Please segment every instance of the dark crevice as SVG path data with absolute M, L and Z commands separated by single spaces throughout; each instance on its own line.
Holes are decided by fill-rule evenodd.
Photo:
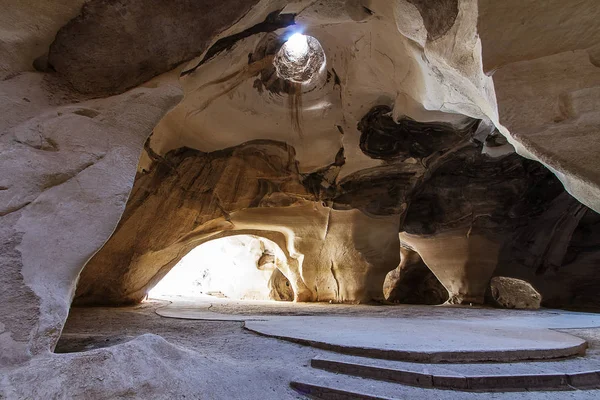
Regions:
M 332 67 L 332 71 L 334 76 L 334 86 L 339 86 L 341 89 L 341 80 L 334 67 L 333 69 Z
M 94 118 L 100 114 L 101 113 L 97 111 L 92 109 L 79 109 L 73 112 L 73 113 L 77 115 L 83 116 L 89 118 Z
M 296 14 L 281 14 L 281 10 L 270 13 L 264 21 L 245 30 L 236 34 L 220 39 L 209 49 L 201 61 L 197 65 L 190 69 L 186 70 L 181 73 L 182 77 L 192 73 L 201 66 L 221 52 L 229 50 L 239 41 L 259 33 L 266 33 L 275 31 L 290 26 L 295 25 L 295 20 Z
M 358 124 L 358 130 L 362 132 L 360 140 L 360 147 L 363 153 L 371 158 L 389 161 L 403 161 L 409 158 L 423 159 L 451 148 L 465 138 L 472 136 L 478 125 L 479 120 L 471 120 L 460 129 L 444 123 L 423 123 L 408 118 L 404 118 L 397 122 L 393 120 L 391 107 L 384 105 L 373 107 Z
M 31 204 L 31 202 L 27 202 L 25 203 L 8 209 L 8 210 L 1 212 L 0 213 L 0 217 L 6 216 L 7 215 L 18 211 L 24 208 L 30 204 Z
M 331 265 L 330 270 L 332 274 L 332 276 L 336 284 L 336 290 L 335 288 L 336 297 L 337 301 L 343 301 L 340 296 L 340 285 L 335 269 L 335 265 L 333 261 L 331 261 Z
M 344 146 L 343 148 L 342 146 L 336 155 L 334 163 L 327 166 L 302 177 L 302 183 L 306 190 L 319 200 L 327 200 L 332 198 L 335 196 L 336 188 L 336 180 L 341 168 L 346 162 Z
M 151 159 L 153 163 L 156 163 L 165 165 L 174 172 L 176 170 L 174 165 L 173 165 L 167 160 L 163 157 L 161 156 L 152 149 L 150 144 L 152 136 L 153 136 L 154 132 L 153 131 L 144 144 L 144 149 L 149 158 Z

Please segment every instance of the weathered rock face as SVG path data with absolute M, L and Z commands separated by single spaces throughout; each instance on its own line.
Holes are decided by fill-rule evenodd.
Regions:
M 504 243 L 512 238 L 516 229 L 526 226 L 532 222 L 532 218 L 541 214 L 550 207 L 553 200 L 565 192 L 556 177 L 538 163 L 523 159 L 516 154 L 502 155 L 496 158 L 484 153 L 497 149 L 495 135 L 490 135 L 482 144 L 476 141 L 463 144 L 443 160 L 443 162 L 417 190 L 411 201 L 402 226 L 401 240 L 416 250 L 450 293 L 450 303 L 482 303 L 488 282 L 497 267 L 501 249 Z
M 486 300 L 491 304 L 498 307 L 512 309 L 539 309 L 543 297 L 537 292 L 533 286 L 526 282 L 518 279 L 503 277 L 495 277 L 491 280 L 488 292 L 486 294 Z
M 600 216 L 587 208 L 564 192 L 563 194 L 554 199 L 546 211 L 532 220 L 529 225 L 519 228 L 511 240 L 507 241 L 500 255 L 499 267 L 494 274 L 514 277 L 528 281 L 536 287 L 542 295 L 543 306 L 557 308 L 597 309 L 598 304 L 597 299 L 598 282 L 596 278 L 600 232 Z
M 49 50 L 47 67 L 56 71 L 79 92 L 97 95 L 102 95 L 118 93 L 143 83 L 157 75 L 171 70 L 181 63 L 202 53 L 212 38 L 247 13 L 259 0 L 226 1 L 220 0 L 198 1 L 193 0 L 149 1 L 92 0 L 85 3 L 79 15 L 59 30 Z
M 17 2 L 4 2 L 2 15 L 0 17 L 0 25 L 2 29 L 0 40 L 0 79 L 5 80 L 26 71 L 35 71 L 34 63 L 40 58 L 43 62 L 47 57 L 48 50 L 58 30 L 73 18 L 78 15 L 85 0 L 50 0 L 42 2 L 35 0 L 25 0 Z
M 270 295 L 270 299 L 277 301 L 294 301 L 294 293 L 289 281 L 283 274 L 279 269 L 275 269 L 269 281 Z
M 366 301 L 380 298 L 384 275 L 398 264 L 398 254 L 393 252 L 398 243 L 397 236 L 398 216 L 370 217 L 357 210 L 338 211 L 322 206 L 306 188 L 297 169 L 293 149 L 281 142 L 259 141 L 208 154 L 188 149 L 171 152 L 157 162 L 152 170 L 139 175 L 129 200 L 127 209 L 114 235 L 99 253 L 89 262 L 81 276 L 75 301 L 79 304 L 119 304 L 138 301 L 192 248 L 205 241 L 228 235 L 248 233 L 270 239 L 288 254 L 287 270 L 282 272 L 287 277 L 298 300 L 309 301 Z M 370 227 L 369 231 L 357 231 L 355 223 Z M 381 251 L 373 252 L 375 243 Z
M 33 103 L 32 107 L 11 115 L 0 128 L 0 170 L 7 172 L 0 177 L 0 236 L 2 240 L 1 264 L 3 289 L 0 296 L 8 308 L 0 317 L 2 327 L 0 364 L 17 362 L 33 355 L 49 351 L 57 340 L 68 311 L 77 278 L 82 267 L 112 233 L 122 213 L 133 181 L 140 148 L 154 125 L 180 98 L 179 89 L 168 85 L 153 89 L 141 88 L 111 99 L 90 101 L 74 105 L 52 106 L 47 103 L 51 93 L 39 90 L 45 96 L 22 98 L 23 94 L 10 90 L 15 80 L 33 86 L 41 79 L 38 74 L 26 74 L 2 83 L 3 96 L 17 103 Z
M 80 304 L 120 304 L 138 301 L 185 253 L 202 242 L 244 232 L 272 240 L 283 250 L 288 261 L 271 285 L 282 299 L 291 296 L 282 286 L 287 278 L 296 301 L 381 301 L 386 274 L 399 266 L 399 238 L 415 251 L 449 293 L 449 302 L 480 302 L 493 274 L 530 281 L 543 295 L 544 306 L 597 307 L 598 215 L 562 191 L 559 180 L 578 201 L 599 212 L 600 178 L 597 164 L 599 115 L 597 25 L 599 9 L 592 0 L 572 6 L 557 0 L 542 10 L 535 1 L 401 0 L 290 2 L 277 0 L 156 2 L 96 0 L 70 2 L 12 2 L 0 18 L 0 78 L 0 163 L 3 173 L 0 177 L 0 299 L 5 306 L 0 315 L 0 366 L 14 364 L 53 350 L 80 278 L 76 301 Z M 273 63 L 285 40 L 298 29 L 318 40 L 325 56 L 322 67 L 309 83 L 286 81 Z M 538 163 L 520 158 L 514 150 L 547 166 L 556 179 Z M 486 71 L 494 70 L 498 97 Z M 549 35 L 532 34 L 543 26 Z M 402 285 L 403 266 L 395 277 Z M 198 54 L 187 66 L 174 68 Z
M 13 365 L 36 355 L 49 352 L 55 344 L 67 315 L 79 273 L 87 261 L 106 241 L 114 229 L 122 213 L 134 179 L 136 167 L 144 141 L 165 113 L 181 100 L 181 91 L 169 77 L 158 78 L 148 85 L 114 97 L 88 101 L 65 86 L 63 79 L 50 71 L 44 74 L 29 71 L 45 68 L 45 57 L 58 29 L 79 13 L 82 2 L 73 1 L 59 4 L 50 1 L 43 5 L 24 2 L 9 4 L 3 13 L 0 46 L 3 51 L 0 82 L 2 121 L 0 125 L 0 162 L 3 173 L 0 179 L 0 233 L 2 252 L 0 256 L 2 299 L 6 306 L 0 315 L 0 365 Z M 111 50 L 113 42 L 93 41 L 98 46 Z M 159 69 L 143 77 L 135 84 L 166 71 Z M 88 57 L 103 54 L 95 49 L 86 53 Z M 166 50 L 157 45 L 154 50 L 159 54 Z M 187 60 L 170 58 L 171 62 L 179 63 Z M 137 69 L 139 65 L 128 65 L 129 69 Z M 68 50 L 73 54 L 82 47 Z M 119 92 L 125 89 L 130 86 L 119 86 Z
M 364 301 L 381 299 L 384 275 L 398 265 L 398 223 L 417 187 L 458 143 L 471 140 L 480 119 L 493 119 L 494 111 L 490 80 L 481 74 L 475 57 L 470 65 L 458 61 L 459 56 L 477 52 L 474 25 L 466 3 L 461 5 L 466 12 L 442 24 L 434 23 L 436 13 L 427 15 L 427 25 L 433 27 L 431 36 L 406 19 L 392 22 L 403 34 L 370 18 L 374 13 L 389 17 L 404 12 L 387 3 L 378 1 L 369 12 L 348 12 L 330 4 L 315 4 L 302 8 L 289 6 L 277 12 L 250 14 L 216 40 L 202 57 L 184 69 L 181 80 L 186 92 L 185 100 L 157 126 L 139 168 L 149 175 L 140 175 L 126 213 L 113 238 L 89 264 L 81 278 L 77 301 L 84 304 L 129 302 L 141 299 L 149 288 L 166 273 L 180 257 L 201 241 L 244 230 L 275 240 L 288 251 L 289 271 L 285 272 L 298 301 Z M 303 23 L 306 33 L 319 38 L 326 55 L 323 78 L 308 83 L 275 84 L 280 78 L 272 64 L 293 23 Z M 293 158 L 268 151 L 259 156 L 262 167 L 249 167 L 258 161 L 246 157 L 217 174 L 223 181 L 210 183 L 209 172 L 188 178 L 190 171 L 203 171 L 202 165 L 171 159 L 185 147 L 198 150 L 196 159 L 212 159 L 225 148 L 238 149 L 256 145 L 239 143 L 265 139 L 285 142 Z M 388 49 L 386 41 L 372 41 L 356 48 L 360 59 L 372 64 L 370 69 L 361 64 L 345 62 L 348 45 L 371 33 L 396 37 L 402 46 Z M 372 59 L 373 45 L 382 47 L 375 52 L 392 58 L 391 75 L 381 69 L 384 58 Z M 426 48 L 431 65 L 420 66 L 421 52 L 411 46 L 414 40 Z M 183 218 L 178 228 L 155 220 L 159 210 L 165 214 L 165 222 Z M 443 91 L 444 79 L 454 82 L 460 89 L 451 93 Z M 452 55 L 443 50 L 451 40 L 456 51 Z M 397 99 L 396 87 L 400 87 L 409 97 Z M 476 100 L 481 111 L 463 106 Z M 474 86 L 469 73 L 479 76 L 479 82 Z M 468 38 L 468 44 L 455 40 L 456 36 Z M 420 11 L 427 14 L 427 7 L 419 2 Z M 419 8 L 405 4 L 414 14 Z M 185 206 L 191 195 L 194 206 Z
M 479 31 L 482 38 L 484 69 L 493 73 L 500 114 L 500 121 L 508 130 L 507 135 L 520 154 L 539 160 L 551 169 L 563 183 L 568 191 L 581 202 L 600 213 L 600 191 L 597 158 L 600 146 L 597 133 L 600 128 L 600 71 L 598 39 L 600 35 L 600 29 L 596 21 L 600 18 L 600 10 L 595 0 L 586 0 L 567 5 L 559 0 L 553 0 L 542 4 L 533 0 L 522 1 L 514 0 L 499 2 L 491 0 L 481 0 L 479 4 Z

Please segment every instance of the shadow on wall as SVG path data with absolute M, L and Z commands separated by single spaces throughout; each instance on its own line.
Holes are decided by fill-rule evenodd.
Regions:
M 600 312 L 600 299 L 598 295 L 600 288 L 600 281 L 597 277 L 600 263 L 600 214 L 582 205 L 566 192 L 553 201 L 548 209 L 525 227 L 517 231 L 512 240 L 506 243 L 500 257 L 499 266 L 494 275 L 498 276 L 503 275 L 524 280 L 532 284 L 543 295 L 542 306 L 550 308 L 563 308 L 584 311 Z
M 449 298 L 449 293 L 432 271 L 428 268 L 419 255 L 419 254 L 405 247 L 401 247 L 401 260 L 399 266 L 395 269 L 387 274 L 384 284 L 383 289 L 385 299 L 390 302 L 400 304 L 410 304 L 437 305 L 444 304 Z
M 252 235 L 237 235 L 217 239 L 203 243 L 192 250 L 148 293 L 149 297 L 173 296 L 196 297 L 206 295 L 242 300 L 264 300 L 293 301 L 294 293 L 288 280 L 279 268 L 285 269 L 286 259 L 285 255 L 279 246 L 270 240 Z

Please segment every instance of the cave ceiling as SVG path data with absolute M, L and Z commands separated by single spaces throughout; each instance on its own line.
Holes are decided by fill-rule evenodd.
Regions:
M 160 121 L 145 144 L 132 195 L 116 232 L 83 272 L 76 299 L 79 304 L 137 302 L 188 250 L 211 237 L 249 231 L 280 242 L 294 260 L 284 273 L 291 283 L 298 301 L 381 301 L 384 276 L 398 265 L 397 254 L 385 257 L 383 249 L 398 246 L 398 237 L 388 237 L 390 230 L 399 232 L 402 245 L 418 252 L 450 293 L 450 302 L 482 302 L 486 286 L 514 233 L 540 218 L 565 191 L 559 179 L 543 165 L 518 155 L 498 115 L 493 79 L 484 70 L 481 41 L 477 33 L 476 10 L 469 1 L 336 1 L 260 2 L 206 44 L 206 50 L 168 75 L 184 89 L 184 99 Z M 106 283 L 98 284 L 96 276 L 108 276 Z M 177 229 L 168 229 L 177 220 Z

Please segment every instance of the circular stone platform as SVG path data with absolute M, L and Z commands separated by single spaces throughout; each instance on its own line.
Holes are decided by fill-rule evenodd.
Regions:
M 546 329 L 524 328 L 472 322 L 452 321 L 441 321 L 398 320 L 378 318 L 334 317 L 280 317 L 265 321 L 247 321 L 245 328 L 256 333 L 342 353 L 392 360 L 433 363 L 448 362 L 482 362 L 486 361 L 505 362 L 525 360 L 555 359 L 584 354 L 587 346 L 585 340 L 566 334 Z
M 262 335 L 346 354 L 392 360 L 428 363 L 457 362 L 507 362 L 557 359 L 585 354 L 587 344 L 585 340 L 549 328 L 560 328 L 564 329 L 600 326 L 600 315 L 547 310 L 528 312 L 467 308 L 413 307 L 395 306 L 389 307 L 355 306 L 355 310 L 346 306 L 328 305 L 297 305 L 302 314 L 288 313 L 295 305 L 252 302 L 247 306 L 253 313 L 244 312 L 242 302 L 203 299 L 195 302 L 177 302 L 156 311 L 164 317 L 191 319 L 240 321 L 245 323 L 246 330 Z M 311 315 L 311 310 L 315 310 L 317 315 Z M 330 311 L 329 315 L 325 314 L 326 309 Z

